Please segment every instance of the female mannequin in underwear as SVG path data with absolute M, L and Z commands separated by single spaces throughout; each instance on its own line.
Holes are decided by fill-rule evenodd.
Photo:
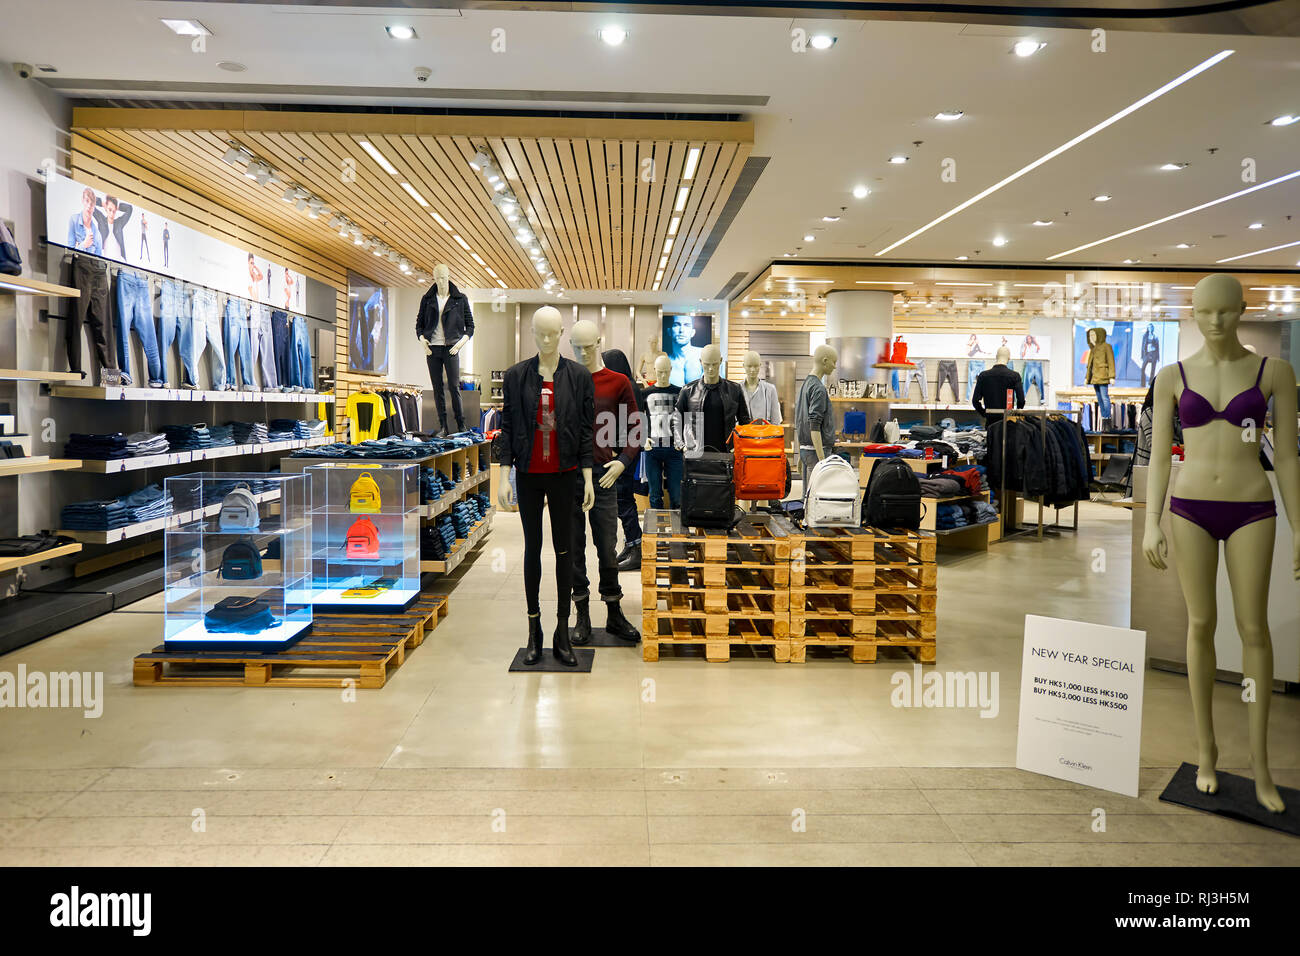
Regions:
M 1300 580 L 1300 460 L 1297 456 L 1297 402 L 1294 370 L 1283 359 L 1258 357 L 1241 344 L 1237 331 L 1245 305 L 1241 284 L 1234 277 L 1217 273 L 1200 280 L 1193 293 L 1193 316 L 1205 340 L 1203 347 L 1184 361 L 1161 369 L 1155 380 L 1152 448 L 1143 550 L 1150 564 L 1163 571 L 1168 547 L 1159 524 L 1170 479 L 1173 412 L 1177 407 L 1182 423 L 1186 458 L 1170 501 L 1171 527 L 1178 554 L 1178 572 L 1188 612 L 1187 664 L 1198 742 L 1197 786 L 1205 794 L 1218 790 L 1212 704 L 1215 675 L 1216 581 L 1222 540 L 1238 633 L 1243 643 L 1243 674 L 1254 683 L 1254 699 L 1248 705 L 1250 751 L 1258 802 L 1276 814 L 1286 809 L 1270 775 L 1267 753 L 1267 732 L 1273 677 L 1273 653 L 1267 618 L 1269 582 L 1277 521 L 1272 489 L 1259 459 L 1260 435 L 1270 397 L 1274 403 L 1275 476 L 1293 536 L 1293 571 Z

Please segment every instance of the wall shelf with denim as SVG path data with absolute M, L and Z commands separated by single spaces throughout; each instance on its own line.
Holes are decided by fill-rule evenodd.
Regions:
M 20 276 L 0 275 L 0 293 L 35 295 L 64 298 L 80 298 L 80 291 L 76 288 L 59 285 Z
M 459 500 L 472 489 L 489 478 L 490 470 L 482 470 L 456 484 L 454 488 L 447 492 L 439 499 L 422 505 L 422 516 L 427 518 L 436 517 L 449 510 Z
M 216 503 L 205 508 L 173 513 L 166 516 L 132 524 L 106 531 L 60 530 L 58 534 L 72 538 L 85 544 L 110 544 L 159 531 L 219 514 L 222 503 Z M 253 495 L 259 503 L 273 501 L 279 498 L 279 490 Z
M 81 463 L 80 471 L 109 474 L 182 464 L 193 463 L 234 456 L 289 451 L 326 444 L 333 440 L 330 435 L 307 440 L 289 440 L 265 443 L 255 443 L 213 448 L 189 452 L 173 452 L 156 455 L 104 460 L 87 460 Z
M 153 401 L 285 404 L 314 403 L 333 403 L 336 397 L 331 393 L 262 392 L 235 390 L 224 391 L 212 390 L 164 389 L 130 387 L 104 387 L 73 385 L 53 385 L 50 392 L 52 397 L 118 401 Z
M 25 461 L 21 459 L 11 459 L 0 462 L 0 477 L 16 476 L 41 472 L 77 470 L 84 464 L 81 460 L 44 458 L 38 461 Z
M 82 545 L 78 543 L 72 543 L 49 549 L 28 555 L 12 557 L 0 557 L 0 573 L 7 572 L 22 567 L 40 563 L 82 551 Z
M 490 530 L 492 519 L 497 509 L 494 507 L 489 509 L 485 517 L 470 530 L 466 538 L 458 540 L 454 549 L 449 553 L 444 561 L 422 560 L 420 564 L 421 572 L 450 573 L 463 561 L 466 555 L 474 549 Z

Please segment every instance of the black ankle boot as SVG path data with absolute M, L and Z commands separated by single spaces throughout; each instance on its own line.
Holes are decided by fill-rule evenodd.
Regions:
M 540 617 L 530 615 L 528 619 L 528 635 L 526 652 L 522 662 L 527 665 L 534 665 L 538 663 L 541 656 L 543 641 L 543 633 L 540 623 Z
M 575 604 L 577 615 L 577 621 L 571 641 L 574 645 L 585 645 L 590 643 L 592 635 L 591 623 L 588 600 L 577 600 Z
M 570 643 L 568 620 L 567 616 L 557 621 L 557 626 L 553 636 L 553 655 L 564 665 L 570 667 L 576 667 L 578 662 Z
M 640 640 L 640 635 L 636 628 L 625 618 L 617 601 L 610 601 L 606 604 L 608 610 L 606 628 L 606 632 L 621 639 L 635 642 Z
M 640 541 L 629 547 L 624 556 L 620 558 L 617 569 L 621 572 L 640 570 L 642 558 Z

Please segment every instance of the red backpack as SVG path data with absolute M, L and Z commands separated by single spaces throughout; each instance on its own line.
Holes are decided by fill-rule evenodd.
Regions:
M 783 428 L 762 419 L 735 428 L 731 437 L 734 453 L 734 470 L 735 498 L 743 500 L 767 500 L 783 498 L 787 490 L 787 466 Z

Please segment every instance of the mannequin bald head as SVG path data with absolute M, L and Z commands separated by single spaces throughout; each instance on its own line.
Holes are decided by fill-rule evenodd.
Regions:
M 835 370 L 838 358 L 836 350 L 830 346 L 824 344 L 817 347 L 812 356 L 813 362 L 814 374 L 823 378 L 829 375 Z
M 543 306 L 536 311 L 532 318 L 532 330 L 539 354 L 546 359 L 554 360 L 557 356 L 562 330 L 562 318 L 559 310 L 551 306 Z
M 723 359 L 720 348 L 715 344 L 710 344 L 701 349 L 700 360 L 703 371 L 703 379 L 705 384 L 712 385 L 717 383 L 721 379 L 720 371 Z
M 450 278 L 450 274 L 449 267 L 443 263 L 438 263 L 433 267 L 432 274 L 435 285 L 440 295 L 445 297 L 449 288 Z
M 1011 355 L 1009 348 L 1004 346 L 997 349 L 995 356 L 995 364 L 1002 365 L 1008 365 Z
M 576 359 L 593 373 L 601 369 L 603 365 L 601 354 L 601 346 L 603 339 L 595 323 L 584 319 L 575 323 L 570 333 L 570 340 Z
M 1241 284 L 1235 277 L 1225 274 L 1212 274 L 1200 280 L 1195 287 L 1192 298 L 1193 316 L 1206 342 L 1217 342 L 1236 338 L 1238 326 L 1246 306 Z
M 672 369 L 671 360 L 665 353 L 660 353 L 654 362 L 654 372 L 655 384 L 662 387 L 669 384 Z
M 743 366 L 745 374 L 745 380 L 748 387 L 752 389 L 758 382 L 761 369 L 762 360 L 760 355 L 756 351 L 750 350 L 745 353 L 743 360 Z

